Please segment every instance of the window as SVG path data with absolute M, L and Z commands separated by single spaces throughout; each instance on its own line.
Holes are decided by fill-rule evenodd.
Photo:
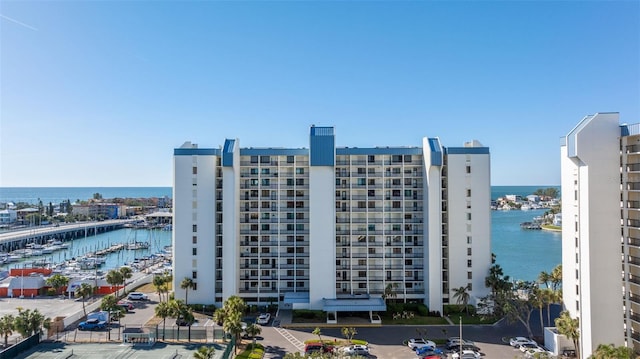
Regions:
M 195 232 L 193 233 L 197 232 L 197 225 L 192 225 L 192 232 Z
M 286 162 L 289 163 L 294 163 L 294 156 L 287 156 Z
M 302 220 L 303 218 L 304 220 L 304 213 L 296 213 L 296 219 Z
M 267 231 L 270 230 L 270 224 L 262 224 L 261 228 L 262 228 L 263 231 Z
M 466 195 L 467 197 L 471 197 L 471 189 L 467 189 L 466 191 Z
M 468 280 L 471 280 L 472 278 L 472 272 L 468 271 L 470 272 L 467 272 L 467 276 Z
M 197 236 L 193 236 L 192 238 L 192 242 L 193 244 L 197 244 Z
M 358 286 L 359 289 L 366 289 L 367 287 L 367 283 L 359 283 Z
M 192 279 L 197 279 L 197 271 L 192 271 Z
M 368 182 L 369 185 L 371 186 L 375 186 L 375 179 L 369 179 Z
M 472 291 L 472 283 L 468 283 L 468 286 L 467 287 L 469 291 Z
M 270 172 L 269 168 L 262 168 L 261 170 L 261 174 L 269 174 Z
M 466 168 L 466 173 L 469 174 L 471 173 L 471 166 L 467 165 Z
M 192 174 L 196 175 L 197 173 L 197 167 L 194 166 L 192 169 Z
M 260 163 L 270 163 L 270 156 L 260 156 Z
M 304 229 L 304 224 L 299 223 L 297 224 L 296 225 L 296 230 L 299 231 L 303 231 Z
M 261 249 L 261 253 L 265 254 L 270 253 L 270 248 L 268 247 L 262 247 Z
M 368 248 L 368 253 L 371 254 L 376 254 L 376 252 L 375 248 Z
M 365 186 L 366 184 L 366 179 L 364 178 L 358 178 L 356 184 L 360 186 Z
M 404 155 L 404 162 L 407 163 L 411 163 L 412 161 L 412 156 L 410 155 Z
M 392 208 L 401 208 L 401 202 L 399 201 L 393 201 L 392 204 Z
M 375 208 L 375 202 L 373 201 L 369 201 L 368 204 L 368 208 Z
M 268 179 L 262 179 L 261 182 L 262 185 L 265 186 L 269 186 L 270 184 L 270 180 Z
M 367 274 L 366 276 L 367 272 L 365 271 L 359 271 L 358 273 L 358 277 L 361 277 L 366 278 Z
M 394 186 L 398 186 L 401 185 L 401 180 L 399 179 L 393 179 L 392 181 L 392 185 Z M 398 191 L 398 195 L 399 197 L 399 193 Z
M 296 168 L 296 174 L 304 174 L 304 168 Z
M 293 186 L 294 184 L 294 179 L 287 179 L 287 183 L 286 181 L 287 186 Z
M 371 197 L 375 197 L 375 190 L 368 190 L 368 196 Z
M 357 173 L 360 174 L 364 174 L 365 172 L 365 168 L 357 168 Z
M 471 213 L 466 213 L 467 220 L 471 220 Z
M 467 260 L 467 265 L 468 267 L 472 267 L 472 260 Z
M 258 173 L 258 168 L 251 168 L 250 170 L 250 174 L 253 175 L 257 175 Z
M 368 162 L 370 163 L 375 162 L 375 156 L 373 155 L 369 155 L 368 158 Z
M 361 266 L 366 266 L 367 262 L 366 259 L 359 259 L 358 261 L 358 265 Z
M 258 163 L 258 156 L 251 156 L 250 159 L 250 163 Z
M 467 255 L 471 256 L 472 254 L 472 248 L 467 248 Z
M 303 186 L 304 184 L 304 179 L 302 178 L 297 178 L 296 181 L 296 185 L 299 186 Z
M 192 248 L 192 255 L 195 255 L 193 256 L 197 255 L 197 248 L 193 247 L 195 248 Z
M 405 259 L 405 265 L 412 265 L 412 261 L 411 259 L 407 259 L 406 261 Z

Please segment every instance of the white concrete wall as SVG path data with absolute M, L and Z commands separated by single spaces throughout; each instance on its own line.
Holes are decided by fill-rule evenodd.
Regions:
M 236 138 L 235 143 L 233 159 L 233 167 L 222 167 L 223 177 L 223 258 L 222 263 L 223 271 L 222 299 L 223 301 L 232 296 L 238 294 L 239 278 L 240 252 L 239 254 L 240 228 L 240 204 L 239 200 L 240 196 L 240 167 L 239 140 Z
M 489 289 L 485 287 L 484 282 L 491 264 L 490 192 L 490 159 L 488 154 L 448 154 L 447 170 L 448 174 L 449 253 L 449 275 L 450 303 L 457 303 L 453 297 L 454 289 L 472 284 L 472 290 L 468 293 L 473 297 L 479 298 L 489 294 Z M 466 172 L 466 165 L 471 165 L 471 173 Z M 472 271 L 472 280 L 468 279 L 468 271 Z M 471 196 L 467 197 L 467 190 L 471 190 Z M 467 213 L 471 213 L 471 220 L 467 218 Z M 468 255 L 468 248 L 471 248 L 471 255 Z M 468 268 L 468 260 L 473 264 Z M 472 238 L 468 245 L 468 237 Z M 470 203 L 471 209 L 467 208 Z
M 336 256 L 335 237 L 335 176 L 334 167 L 324 166 L 309 166 L 309 173 L 309 247 L 310 301 L 309 305 L 310 309 L 322 309 L 322 298 L 336 298 L 336 275 L 335 260 Z
M 567 135 L 575 137 L 575 157 L 562 160 L 562 184 L 568 186 L 563 188 L 563 214 L 566 207 L 565 221 L 563 228 L 563 268 L 567 277 L 576 274 L 567 272 L 575 266 L 568 263 L 576 261 L 575 237 L 579 238 L 577 252 L 579 256 L 578 273 L 579 294 L 576 294 L 576 287 L 564 286 L 572 282 L 562 284 L 565 305 L 573 317 L 578 316 L 581 324 L 581 357 L 586 358 L 602 343 L 624 345 L 623 314 L 621 303 L 622 291 L 621 266 L 621 250 L 619 138 L 620 132 L 617 114 L 597 114 Z M 563 150 L 563 156 L 570 155 L 572 151 L 568 148 Z M 576 218 L 578 225 L 576 234 Z M 578 299 L 579 307 L 575 306 Z
M 215 295 L 215 241 L 215 172 L 217 156 L 199 156 L 174 156 L 174 210 L 173 243 L 174 258 L 173 267 L 173 286 L 176 299 L 185 299 L 185 290 L 180 288 L 180 283 L 185 277 L 192 278 L 193 271 L 197 271 L 198 277 L 194 280 L 197 284 L 197 290 L 189 290 L 189 303 L 213 304 Z M 197 244 L 193 244 L 192 237 L 197 235 Z M 193 166 L 197 166 L 197 174 L 193 175 Z M 192 255 L 193 248 L 197 248 L 197 256 Z M 193 225 L 197 225 L 197 233 L 193 233 Z
M 423 156 L 425 173 L 423 174 L 424 212 L 426 216 L 425 220 L 426 226 L 424 229 L 425 236 L 424 240 L 425 250 L 424 268 L 425 268 L 425 287 L 427 290 L 426 297 L 426 304 L 430 310 L 443 312 L 442 289 L 443 280 L 442 275 L 442 205 L 441 166 L 436 166 L 431 163 L 431 150 L 428 142 L 428 138 L 423 138 Z

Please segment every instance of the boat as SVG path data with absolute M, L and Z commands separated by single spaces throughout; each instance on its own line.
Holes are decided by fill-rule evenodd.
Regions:
M 540 230 L 541 228 L 541 227 L 539 223 L 531 222 L 524 222 L 520 224 L 521 229 L 536 230 Z
M 136 242 L 138 241 L 127 244 L 127 249 L 130 250 L 136 250 L 147 249 L 150 247 L 149 243 L 143 242 Z

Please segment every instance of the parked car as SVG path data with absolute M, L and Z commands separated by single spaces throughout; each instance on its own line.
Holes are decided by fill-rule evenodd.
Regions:
M 347 355 L 352 355 L 369 356 L 369 350 L 367 346 L 365 345 L 350 345 L 352 346 L 344 347 L 343 352 Z
M 324 344 L 325 343 L 309 343 L 305 345 L 305 354 L 316 353 L 333 353 L 334 349 L 332 346 Z
M 525 337 L 514 337 L 510 339 L 510 346 L 518 348 L 520 345 L 525 344 L 535 344 L 537 345 L 538 344 L 534 341 Z
M 456 352 L 453 353 L 452 356 L 453 359 L 477 359 L 481 358 L 481 354 L 475 351 L 469 350 L 463 350 L 462 353 Z
M 547 353 L 550 357 L 553 356 L 553 353 L 549 352 L 543 348 L 537 346 L 534 348 L 528 349 L 524 352 L 525 354 L 525 358 L 530 359 L 535 358 L 535 354 L 540 353 Z
M 131 292 L 127 297 L 127 299 L 132 300 L 141 301 L 145 301 L 149 299 L 147 295 L 143 293 L 137 292 Z
M 132 311 L 134 308 L 133 304 L 130 303 L 125 301 L 119 301 L 118 304 L 121 307 L 126 311 Z
M 524 343 L 519 346 L 519 350 L 524 353 L 525 352 L 530 349 L 539 349 L 543 351 L 537 344 L 529 343 Z
M 408 345 L 410 349 L 415 350 L 416 348 L 429 347 L 433 348 L 434 349 L 436 348 L 436 344 L 433 341 L 427 340 L 420 338 L 413 338 L 408 340 Z
M 257 318 L 256 323 L 259 324 L 263 325 L 268 324 L 271 318 L 271 314 L 267 313 L 263 313 L 265 314 L 259 314 L 261 315 Z
M 78 329 L 83 330 L 98 330 L 105 329 L 106 327 L 106 321 L 102 321 L 98 319 L 89 319 L 89 320 L 79 323 L 78 328 Z
M 447 338 L 447 342 L 444 347 L 448 349 L 446 350 L 460 350 L 460 345 L 462 345 L 462 350 L 467 350 L 480 351 L 480 347 L 479 349 L 472 341 L 464 339 L 461 340 L 459 337 L 452 337 L 448 339 Z
M 446 355 L 444 355 L 443 351 L 439 349 L 430 347 L 429 346 L 425 346 L 420 348 L 415 349 L 416 354 L 419 358 L 423 359 L 430 358 L 440 358 L 445 357 L 446 359 Z

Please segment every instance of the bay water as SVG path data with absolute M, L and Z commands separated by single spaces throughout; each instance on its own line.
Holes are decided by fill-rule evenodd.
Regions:
M 561 233 L 543 230 L 525 230 L 520 228 L 520 223 L 530 221 L 535 217 L 543 214 L 545 210 L 534 210 L 528 211 L 512 210 L 510 211 L 492 211 L 492 252 L 496 254 L 497 262 L 512 279 L 535 280 L 541 271 L 549 272 L 561 262 Z M 149 249 L 141 250 L 125 250 L 109 254 L 106 263 L 101 269 L 106 270 L 115 268 L 147 255 L 160 251 L 164 246 L 171 245 L 171 231 L 136 229 L 123 229 L 74 240 L 71 247 L 66 250 L 53 253 L 45 258 L 58 262 L 117 243 L 146 242 L 151 245 Z M 103 198 L 131 198 L 172 197 L 172 187 L 5 187 L 0 187 L 0 202 L 23 202 L 35 204 L 41 201 L 45 204 L 66 201 L 86 200 L 92 198 L 94 193 L 100 193 Z M 538 189 L 559 186 L 491 186 L 492 199 L 511 194 L 526 196 Z M 17 263 L 12 263 L 4 267 L 14 267 Z

